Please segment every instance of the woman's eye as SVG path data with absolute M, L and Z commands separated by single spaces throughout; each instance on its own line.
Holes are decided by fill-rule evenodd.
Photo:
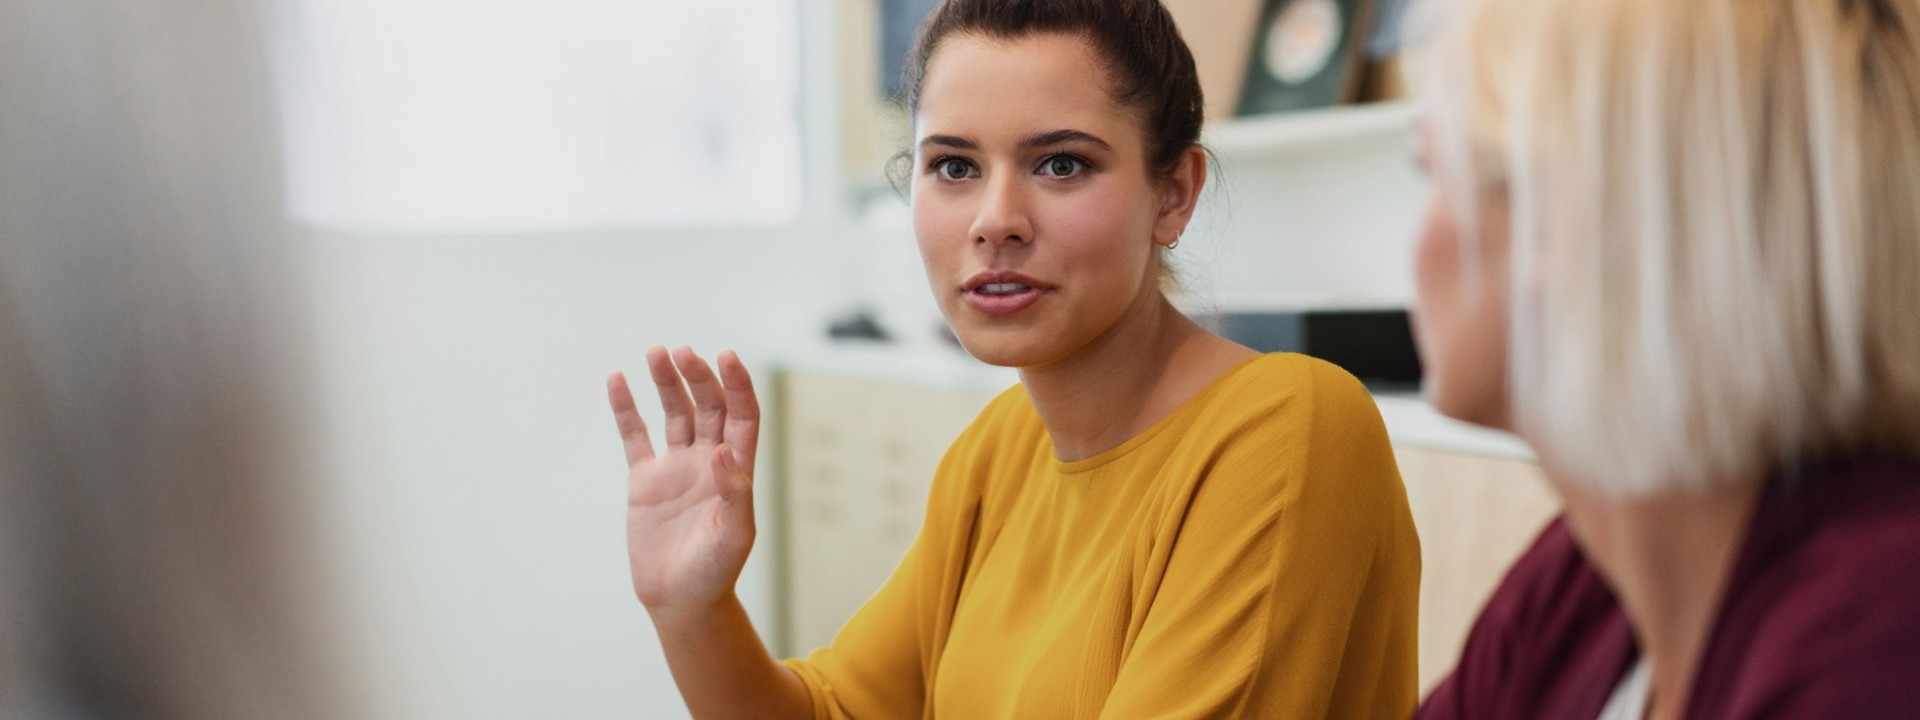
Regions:
M 962 180 L 968 177 L 970 170 L 966 163 L 958 159 L 949 158 L 937 162 L 935 168 L 936 173 L 948 180 Z
M 1057 155 L 1046 160 L 1043 166 L 1045 173 L 1051 176 L 1060 178 L 1071 177 L 1079 173 L 1085 166 L 1084 161 L 1065 155 Z

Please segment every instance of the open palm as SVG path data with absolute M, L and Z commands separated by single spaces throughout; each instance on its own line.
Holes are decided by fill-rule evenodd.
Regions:
M 665 413 L 665 447 L 656 453 L 624 375 L 616 372 L 608 378 L 609 400 L 624 443 L 629 472 L 628 513 L 628 545 L 635 595 L 650 609 L 713 603 L 731 594 L 755 538 L 752 479 L 759 424 L 759 408 L 749 375 L 735 354 L 724 351 L 718 358 L 719 374 L 684 346 L 671 353 L 657 346 L 646 353 L 651 374 Z

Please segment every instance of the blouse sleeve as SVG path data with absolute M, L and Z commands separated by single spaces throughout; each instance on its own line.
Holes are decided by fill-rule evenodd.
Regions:
M 1214 428 L 1241 441 L 1228 443 L 1190 498 L 1162 579 L 1135 645 L 1129 649 L 1101 718 L 1406 718 L 1416 704 L 1416 630 L 1419 548 L 1405 494 L 1376 405 L 1358 382 L 1341 370 L 1317 361 L 1303 367 L 1288 406 L 1247 419 L 1240 427 Z

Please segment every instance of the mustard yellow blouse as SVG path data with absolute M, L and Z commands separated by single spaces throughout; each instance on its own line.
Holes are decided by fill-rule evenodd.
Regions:
M 1061 463 L 1024 389 L 1016 386 L 995 399 L 951 447 L 936 474 L 922 532 L 890 579 L 825 648 L 789 664 L 809 686 L 816 718 L 1066 719 L 1071 718 L 1407 718 L 1415 706 L 1419 548 L 1402 484 L 1376 406 L 1357 380 L 1331 364 L 1298 355 L 1273 353 L 1244 362 L 1139 436 L 1093 458 Z

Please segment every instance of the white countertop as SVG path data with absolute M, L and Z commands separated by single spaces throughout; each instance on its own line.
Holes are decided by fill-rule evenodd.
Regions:
M 1443 416 L 1419 395 L 1412 393 L 1376 393 L 1374 397 L 1392 441 L 1398 445 L 1488 456 L 1532 462 L 1536 459 L 1530 447 L 1512 434 L 1469 424 Z
M 859 378 L 892 383 L 996 393 L 1020 381 L 1016 370 L 983 364 L 956 348 L 938 345 L 911 347 L 881 343 L 850 341 L 828 342 L 782 352 L 773 364 L 780 370 Z M 1377 393 L 1374 397 L 1391 438 L 1396 445 L 1528 461 L 1535 460 L 1531 448 L 1513 435 L 1472 425 L 1444 417 L 1416 393 Z

